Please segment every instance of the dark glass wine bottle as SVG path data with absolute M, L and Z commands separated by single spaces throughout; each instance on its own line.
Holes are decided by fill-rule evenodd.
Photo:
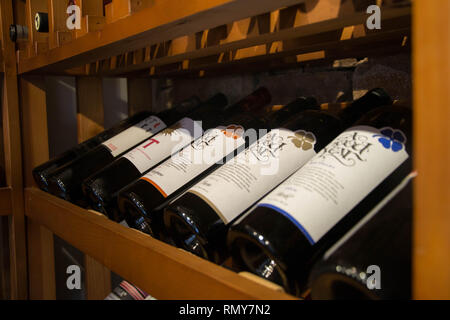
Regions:
M 313 300 L 334 299 L 357 299 L 361 300 L 372 299 L 411 299 L 412 227 L 412 180 L 416 174 L 412 172 L 408 177 L 377 205 L 353 228 L 331 247 L 313 267 L 309 279 L 309 288 L 311 288 L 311 296 Z
M 48 178 L 52 173 L 56 169 L 83 155 L 84 154 L 93 149 L 103 142 L 109 139 L 132 126 L 149 117 L 152 115 L 150 112 L 144 111 L 130 117 L 120 122 L 111 128 L 102 132 L 91 138 L 66 151 L 60 155 L 36 167 L 33 171 L 33 177 L 39 188 L 45 191 L 48 191 Z
M 323 111 L 312 111 L 302 112 L 282 128 L 273 130 L 263 137 L 244 152 L 236 157 L 235 161 L 226 164 L 196 184 L 183 195 L 168 206 L 164 212 L 164 223 L 168 233 L 177 246 L 217 263 L 221 263 L 228 255 L 225 245 L 225 238 L 228 225 L 237 218 L 268 192 L 269 192 L 313 156 L 322 147 L 340 132 L 340 123 L 338 119 Z
M 240 126 L 244 129 L 262 129 L 267 125 L 263 122 L 269 122 L 269 126 L 280 125 L 300 111 L 308 109 L 318 109 L 317 102 L 312 98 L 299 98 L 275 113 L 270 113 L 271 116 L 264 116 L 258 121 L 254 118 L 244 118 L 239 114 L 227 120 L 226 124 L 231 125 L 216 128 L 205 134 L 202 138 L 195 141 L 188 147 L 179 152 L 179 157 L 172 157 L 152 170 L 122 191 L 118 198 L 119 207 L 129 226 L 158 238 L 162 225 L 162 215 L 164 207 L 183 193 L 200 179 L 208 175 L 230 159 L 229 155 L 237 148 L 241 148 L 246 144 L 243 138 L 236 140 L 234 136 L 224 134 L 223 128 Z M 239 141 L 238 145 L 234 141 Z
M 228 255 L 225 243 L 227 230 L 230 224 L 245 212 L 259 200 L 303 165 L 340 133 L 342 129 L 340 120 L 325 111 L 305 111 L 286 124 L 282 128 L 271 132 L 239 156 L 232 163 L 228 163 L 192 187 L 182 196 L 168 206 L 164 212 L 164 225 L 176 245 L 214 262 L 221 263 Z M 373 95 L 370 91 L 363 99 L 368 100 L 373 107 L 384 103 L 385 99 L 378 99 L 378 95 Z M 353 116 L 351 106 L 345 117 Z
M 203 131 L 217 126 L 223 123 L 224 118 L 234 114 L 249 110 L 256 110 L 270 102 L 270 95 L 266 88 L 261 88 L 234 105 L 223 109 L 223 105 L 219 108 L 207 107 L 195 110 L 188 118 L 194 131 L 188 134 L 185 138 L 179 137 L 175 139 L 163 132 L 152 138 L 156 143 L 150 144 L 144 143 L 85 180 L 83 184 L 83 191 L 88 198 L 93 208 L 107 215 L 111 219 L 117 221 L 124 220 L 117 208 L 117 195 L 120 190 L 141 177 L 154 167 L 201 136 Z M 174 138 L 176 136 L 178 127 L 182 130 L 187 128 L 185 124 L 174 124 L 173 131 Z M 201 121 L 201 124 L 196 122 L 194 127 L 194 121 Z
M 42 33 L 48 33 L 49 31 L 48 13 L 42 12 L 37 12 L 35 16 L 35 21 L 34 19 L 35 25 L 34 23 L 36 31 Z
M 146 118 L 135 125 L 121 132 L 74 160 L 55 170 L 48 178 L 48 190 L 53 194 L 64 199 L 84 207 L 87 205 L 81 189 L 81 184 L 83 180 L 110 163 L 120 156 L 136 146 L 174 123 L 191 111 L 199 107 L 198 98 L 191 98 L 179 104 L 174 108 Z M 222 103 L 226 101 L 226 97 L 220 94 L 212 99 Z
M 353 126 L 345 131 L 319 152 L 316 156 L 258 203 L 255 208 L 245 215 L 231 227 L 228 233 L 228 244 L 235 266 L 240 270 L 247 270 L 284 287 L 288 292 L 298 295 L 305 289 L 306 277 L 313 262 L 330 246 L 355 224 L 401 182 L 411 172 L 411 113 L 408 108 L 388 106 L 371 111 Z
M 154 299 L 145 292 L 127 281 L 126 282 L 125 280 L 120 283 L 118 287 L 114 288 L 114 290 L 104 299 L 107 300 L 152 300 Z
M 29 34 L 28 27 L 23 25 L 11 24 L 9 30 L 9 34 L 11 42 L 27 41 L 29 36 Z
M 355 101 L 346 108 L 341 111 L 337 116 L 341 119 L 343 128 L 348 128 L 352 125 L 367 113 L 372 110 L 376 107 L 383 106 L 392 105 L 393 101 L 383 88 L 376 88 L 369 91 L 364 95 Z

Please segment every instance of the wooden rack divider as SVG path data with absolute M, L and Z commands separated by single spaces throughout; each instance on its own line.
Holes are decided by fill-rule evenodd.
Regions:
M 0 188 L 0 216 L 6 216 L 10 215 L 12 207 L 11 206 L 11 194 L 12 190 L 8 187 L 3 187 L 5 188 Z
M 22 299 L 27 297 L 27 275 L 26 238 L 23 191 L 22 168 L 21 129 L 19 111 L 19 100 L 17 82 L 17 67 L 14 43 L 9 40 L 9 27 L 13 22 L 13 10 L 11 1 L 3 1 L 0 3 L 1 37 L 2 47 L 3 91 L 2 112 L 6 178 L 6 182 L 9 187 L 10 201 L 4 204 L 10 208 L 8 219 L 9 218 L 10 283 L 11 293 L 10 295 L 12 299 Z
M 113 222 L 96 213 L 85 210 L 38 190 L 35 186 L 31 174 L 32 168 L 48 159 L 48 143 L 45 75 L 69 75 L 77 77 L 78 135 L 80 143 L 103 129 L 103 99 L 100 76 L 124 76 L 128 78 L 129 114 L 146 107 L 151 99 L 151 90 L 142 92 L 141 87 L 150 88 L 152 77 L 197 77 L 234 72 L 289 68 L 307 63 L 330 61 L 342 58 L 357 58 L 401 52 L 411 52 L 414 63 L 415 165 L 419 175 L 415 184 L 414 251 L 414 298 L 450 298 L 450 273 L 438 274 L 433 270 L 447 270 L 450 263 L 450 171 L 448 166 L 450 162 L 449 101 L 450 83 L 449 79 L 450 5 L 446 0 L 427 1 L 421 0 L 405 1 L 378 0 L 373 2 L 382 7 L 382 30 L 368 30 L 365 26 L 367 1 L 313 0 L 173 0 L 169 1 L 137 0 L 114 0 L 104 6 L 102 0 L 75 0 L 81 9 L 81 30 L 67 30 L 66 2 L 59 0 L 23 0 L 0 2 L 1 34 L 0 72 L 3 76 L 3 92 L 2 111 L 7 187 L 0 188 L 0 215 L 7 215 L 10 221 L 11 295 L 12 299 L 54 299 L 56 295 L 53 233 L 86 253 L 87 299 L 104 298 L 111 288 L 110 269 L 158 298 L 197 299 L 293 299 L 290 295 L 275 290 Z M 29 40 L 15 45 L 9 39 L 9 26 L 12 22 L 29 26 Z M 36 32 L 33 26 L 36 12 L 49 12 L 50 30 L 48 34 Z

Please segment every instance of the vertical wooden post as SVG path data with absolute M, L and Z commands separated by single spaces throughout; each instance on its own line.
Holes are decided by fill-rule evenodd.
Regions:
M 3 54 L 4 64 L 3 101 L 3 113 L 5 148 L 5 164 L 7 183 L 12 189 L 12 214 L 9 221 L 10 233 L 10 253 L 11 295 L 12 299 L 27 299 L 27 268 L 25 234 L 24 201 L 23 197 L 22 164 L 21 139 L 19 109 L 17 78 L 17 70 L 14 44 L 9 39 L 9 27 L 13 22 L 13 10 L 11 1 L 0 1 L 1 21 L 1 33 Z
M 103 10 L 103 0 L 77 0 L 76 4 L 80 6 L 81 12 L 81 29 L 73 30 L 73 35 L 77 38 L 84 35 L 89 32 L 98 31 L 102 29 L 106 21 Z
M 91 257 L 85 254 L 85 267 L 86 273 L 85 277 L 86 287 L 86 298 L 89 300 L 101 300 L 105 299 L 107 295 L 111 292 L 111 274 L 109 270 L 97 261 Z
M 449 124 L 450 114 L 450 21 L 448 16 L 450 12 L 450 2 L 446 0 L 438 0 L 432 1 L 418 0 L 413 2 L 413 54 L 414 78 L 415 158 L 415 166 L 418 172 L 417 180 L 415 185 L 414 248 L 413 282 L 414 298 L 419 299 L 450 299 L 450 185 L 450 128 Z
M 36 31 L 34 18 L 37 12 L 48 12 L 48 5 L 47 0 L 26 0 L 26 21 L 29 31 L 29 55 L 35 55 L 43 51 L 48 50 L 48 44 L 49 38 L 48 33 L 41 33 Z
M 8 223 L 4 223 L 8 220 L 4 217 L 0 217 L 0 277 L 0 300 L 8 300 L 10 295 L 10 289 L 9 282 L 10 284 L 9 263 L 9 248 L 8 233 L 9 235 Z
M 58 47 L 64 43 L 71 41 L 72 37 L 72 32 L 67 29 L 67 21 L 68 17 L 67 12 L 67 7 L 68 1 L 63 0 L 48 0 L 48 9 L 49 31 L 49 47 L 52 48 Z
M 45 82 L 43 77 L 37 76 L 31 77 L 21 77 L 20 82 L 23 145 L 24 159 L 24 179 L 26 187 L 36 186 L 31 173 L 34 167 L 48 160 L 49 156 L 46 99 Z M 30 299 L 40 300 L 45 299 L 56 299 L 54 252 L 53 233 L 46 228 L 27 219 L 28 248 L 29 276 L 29 295 Z
M 102 82 L 101 78 L 89 77 L 81 77 L 77 79 L 78 129 L 78 140 L 81 142 L 103 131 L 104 115 L 102 87 Z M 86 291 L 87 299 L 92 300 L 104 299 L 111 291 L 111 278 L 110 271 L 90 256 L 85 255 L 85 267 L 86 273 L 85 277 L 86 283 Z
M 78 111 L 77 115 L 78 119 L 78 142 L 80 143 L 103 131 L 104 115 L 103 101 L 102 86 L 102 82 L 101 78 L 87 77 L 77 78 L 77 101 Z
M 82 16 L 103 16 L 103 0 L 78 0 L 82 12 Z
M 129 116 L 145 110 L 152 110 L 152 80 L 149 78 L 127 78 L 128 96 L 128 106 Z
M 26 25 L 26 6 L 25 2 L 21 1 L 13 1 L 13 14 L 14 12 L 13 20 L 15 24 L 20 25 Z M 28 56 L 28 47 L 29 43 L 26 41 L 21 40 L 16 42 L 16 56 L 19 59 L 27 58 Z

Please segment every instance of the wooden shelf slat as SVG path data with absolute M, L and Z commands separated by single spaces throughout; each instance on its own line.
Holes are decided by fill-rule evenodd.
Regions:
M 0 188 L 0 216 L 10 215 L 12 213 L 12 209 L 11 198 L 12 192 L 11 188 L 7 187 L 3 188 Z
M 25 190 L 26 215 L 35 222 L 43 225 L 60 237 L 100 262 L 105 266 L 159 299 L 295 299 L 291 295 L 275 291 L 226 269 L 181 250 L 161 242 L 135 230 L 129 229 L 109 220 L 102 215 L 85 210 L 34 188 L 30 188 Z
M 173 64 L 159 67 L 154 69 L 152 77 L 173 77 L 198 75 L 200 71 L 204 70 L 206 75 L 213 75 L 234 73 L 238 73 L 244 71 L 257 71 L 298 67 L 302 62 L 308 62 L 314 60 L 320 60 L 330 62 L 337 59 L 341 59 L 351 57 L 357 57 L 376 56 L 382 54 L 396 53 L 410 50 L 410 46 L 402 46 L 404 39 L 410 37 L 410 30 L 409 26 L 404 26 L 400 20 L 394 20 L 399 22 L 398 29 L 394 30 L 383 30 L 383 32 L 368 34 L 362 37 L 345 40 L 340 40 L 338 32 L 333 32 L 324 33 L 319 35 L 297 38 L 290 41 L 289 45 L 275 53 L 263 53 L 256 51 L 246 53 L 246 56 L 237 59 L 218 62 L 219 56 L 213 56 L 191 60 L 189 66 L 183 69 L 180 64 Z M 377 46 L 377 50 L 372 49 Z M 230 54 L 228 51 L 225 55 Z
M 279 8 L 304 2 L 305 0 L 194 0 L 187 1 L 180 0 L 173 0 L 169 1 L 155 1 L 153 5 L 127 17 L 105 25 L 102 31 L 92 32 L 43 54 L 20 61 L 19 70 L 20 74 L 32 71 L 55 70 L 63 70 L 68 69 L 133 50 L 193 33 L 233 21 L 271 11 Z
M 24 207 L 23 190 L 23 175 L 21 139 L 21 128 L 19 102 L 15 44 L 9 38 L 9 26 L 14 23 L 13 1 L 0 1 L 1 32 L 3 55 L 3 60 L 4 72 L 3 76 L 2 109 L 2 116 L 4 135 L 4 143 L 5 165 L 6 181 L 7 185 L 11 187 L 11 212 L 9 225 L 10 267 L 10 277 L 11 299 L 26 299 L 28 294 L 27 289 L 27 267 Z
M 118 75 L 148 68 L 162 66 L 177 63 L 189 62 L 202 58 L 232 52 L 262 45 L 259 50 L 269 58 L 272 53 L 277 53 L 284 50 L 282 42 L 315 37 L 320 41 L 322 34 L 335 31 L 340 34 L 345 26 L 364 25 L 367 18 L 366 11 L 360 12 L 349 6 L 342 6 L 339 11 L 327 10 L 320 11 L 321 7 L 316 9 L 318 13 L 314 11 L 302 15 L 297 12 L 300 22 L 291 22 L 291 27 L 280 28 L 260 27 L 258 31 L 247 34 L 243 33 L 236 35 L 230 31 L 225 39 L 219 39 L 210 45 L 197 43 L 195 35 L 180 38 L 170 44 L 163 55 L 145 60 L 140 62 L 122 66 L 101 72 L 104 76 Z M 399 8 L 383 8 L 382 22 L 383 28 L 370 33 L 385 33 L 396 28 L 395 21 L 403 25 L 404 18 L 409 18 L 411 14 L 411 7 L 401 7 Z M 272 24 L 276 22 L 280 23 L 273 11 L 272 14 L 259 18 L 258 23 L 262 25 Z M 251 18 L 232 23 L 231 29 L 239 28 L 239 24 L 251 24 Z M 292 7 L 285 10 L 297 11 L 297 7 Z M 216 58 L 214 63 L 220 65 L 221 61 Z M 273 48 L 276 43 L 280 43 L 280 48 Z M 211 33 L 211 30 L 205 30 L 202 34 Z M 310 22 L 308 17 L 314 17 L 314 21 Z

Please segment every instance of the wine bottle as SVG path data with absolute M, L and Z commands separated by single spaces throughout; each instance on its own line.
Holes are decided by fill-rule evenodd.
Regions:
M 242 137 L 238 138 L 233 134 L 227 134 L 230 128 L 241 127 L 245 130 L 249 128 L 264 128 L 266 117 L 271 125 L 280 124 L 302 110 L 318 108 L 317 103 L 314 98 L 299 98 L 275 113 L 271 113 L 271 118 L 263 116 L 262 121 L 255 121 L 256 118 L 242 119 L 241 114 L 226 120 L 229 125 L 216 128 L 206 133 L 202 138 L 195 141 L 189 146 L 179 152 L 176 157 L 167 160 L 149 172 L 140 179 L 123 190 L 118 197 L 119 208 L 126 220 L 129 226 L 158 238 L 162 227 L 162 212 L 165 206 L 180 195 L 200 179 L 208 175 L 230 159 L 229 155 L 246 144 Z
M 341 119 L 343 128 L 348 128 L 354 124 L 358 120 L 376 107 L 383 106 L 392 105 L 393 102 L 391 98 L 384 89 L 380 88 L 376 88 L 369 91 L 364 95 L 355 101 L 346 108 L 341 111 L 337 116 Z
M 120 283 L 118 287 L 114 288 L 114 290 L 103 300 L 149 300 L 148 297 L 150 297 L 147 293 L 125 280 Z
M 9 29 L 10 33 L 9 31 L 10 40 L 13 42 L 22 41 L 27 41 L 29 36 L 28 27 L 26 26 L 14 24 L 11 24 Z
M 412 173 L 378 204 L 356 225 L 331 247 L 313 267 L 309 279 L 311 296 L 314 300 L 331 299 L 411 299 L 412 207 L 412 180 L 416 174 Z
M 307 274 L 313 262 L 326 249 L 354 225 L 408 175 L 411 170 L 411 113 L 409 108 L 388 106 L 371 111 L 353 126 L 341 134 L 306 164 L 259 202 L 254 209 L 245 215 L 231 227 L 228 233 L 228 245 L 236 267 L 240 270 L 246 270 L 283 286 L 288 292 L 298 295 L 304 290 Z
M 194 98 L 185 101 L 174 108 L 165 111 L 157 115 L 152 115 L 139 122 L 135 125 L 105 141 L 93 149 L 72 161 L 55 170 L 48 178 L 48 190 L 53 194 L 64 199 L 84 207 L 87 205 L 81 189 L 81 184 L 83 180 L 102 168 L 112 162 L 126 152 L 164 129 L 169 125 L 171 125 L 191 111 L 198 107 L 198 99 Z M 226 100 L 225 96 L 220 94 L 212 99 L 222 103 Z
M 228 255 L 225 244 L 226 234 L 229 224 L 240 216 L 262 197 L 269 192 L 312 157 L 342 130 L 339 119 L 324 111 L 312 110 L 302 112 L 282 127 L 271 131 L 238 156 L 231 162 L 226 164 L 196 184 L 183 195 L 168 206 L 164 212 L 164 224 L 171 238 L 176 245 L 202 257 L 220 264 Z
M 93 208 L 107 215 L 111 219 L 119 222 L 124 219 L 117 209 L 117 196 L 119 191 L 145 174 L 154 167 L 201 136 L 203 133 L 203 129 L 209 129 L 223 123 L 224 118 L 231 114 L 240 113 L 244 111 L 258 109 L 270 102 L 270 95 L 266 88 L 261 88 L 231 107 L 223 109 L 223 105 L 218 108 L 212 108 L 208 106 L 196 110 L 189 116 L 188 120 L 182 121 L 192 123 L 192 129 L 190 133 L 184 137 L 177 131 L 184 130 L 181 128 L 187 128 L 186 124 L 176 123 L 173 128 L 173 136 L 179 135 L 178 139 L 175 139 L 163 132 L 152 138 L 151 143 L 145 142 L 108 166 L 93 175 L 84 181 L 83 186 L 83 191 L 90 201 Z M 203 122 L 201 126 L 195 121 L 200 120 Z
M 222 167 L 195 185 L 186 193 L 167 207 L 164 213 L 164 224 L 173 241 L 178 246 L 219 264 L 228 256 L 225 239 L 228 226 L 261 198 L 269 192 L 312 157 L 341 131 L 340 121 L 333 116 L 323 111 L 306 111 L 281 128 L 272 132 L 247 150 L 245 154 L 239 155 L 236 160 Z M 386 102 L 384 90 L 371 90 L 362 98 L 373 108 Z M 342 113 L 344 118 L 354 117 L 354 112 L 359 112 L 357 108 L 350 106 L 347 111 Z M 353 104 L 358 105 L 361 100 L 356 100 Z
M 48 191 L 48 178 L 54 170 L 66 164 L 93 149 L 103 142 L 145 119 L 151 116 L 151 112 L 144 111 L 130 117 L 120 122 L 111 128 L 102 132 L 91 138 L 66 151 L 60 155 L 36 167 L 32 172 L 35 181 L 40 188 L 45 191 Z
M 48 33 L 49 31 L 48 13 L 42 12 L 37 12 L 35 16 L 35 28 L 37 32 L 44 33 Z

